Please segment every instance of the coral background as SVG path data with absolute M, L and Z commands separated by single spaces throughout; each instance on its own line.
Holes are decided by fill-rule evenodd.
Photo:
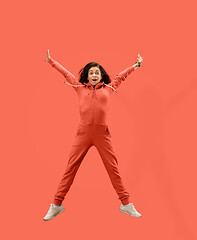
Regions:
M 197 213 L 196 172 L 197 115 L 196 111 L 197 97 L 197 88 L 196 57 L 197 53 L 196 14 L 197 1 L 158 1 L 154 0 L 146 1 L 86 1 L 28 1 L 20 1 L 3 2 L 1 8 L 1 125 L 1 239 L 40 240 L 64 239 L 109 240 L 131 239 L 140 240 L 145 239 L 192 240 L 197 239 L 196 222 L 195 218 Z M 130 75 L 111 98 L 111 105 L 109 117 L 109 126 L 118 160 L 121 176 L 136 208 L 142 214 L 142 218 L 136 219 L 119 211 L 120 202 L 112 185 L 96 148 L 92 147 L 84 159 L 71 188 L 63 203 L 66 210 L 48 223 L 43 221 L 67 164 L 69 153 L 79 120 L 78 100 L 77 95 L 73 88 L 63 83 L 64 77 L 45 61 L 48 48 L 52 58 L 60 63 L 77 77 L 79 70 L 92 60 L 101 64 L 112 78 L 121 71 L 135 63 L 138 53 L 143 54 L 144 60 L 143 65 Z

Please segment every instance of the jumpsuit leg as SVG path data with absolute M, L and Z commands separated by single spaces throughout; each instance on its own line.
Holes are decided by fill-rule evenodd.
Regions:
M 78 127 L 78 130 L 73 143 L 69 156 L 69 158 L 66 171 L 64 173 L 59 185 L 56 193 L 54 199 L 53 203 L 57 205 L 61 205 L 61 204 L 69 190 L 72 184 L 76 174 L 84 158 L 88 151 L 91 146 L 90 137 L 90 135 L 88 131 L 86 131 L 86 127 L 82 125 Z
M 103 124 L 103 128 L 99 128 L 100 133 L 97 133 L 97 137 L 94 138 L 94 144 L 98 151 L 102 159 L 104 165 L 108 174 L 112 184 L 123 205 L 129 204 L 130 202 L 130 196 L 128 192 L 126 190 L 123 184 L 118 168 L 118 162 L 112 145 L 111 136 L 108 126 L 104 125 Z

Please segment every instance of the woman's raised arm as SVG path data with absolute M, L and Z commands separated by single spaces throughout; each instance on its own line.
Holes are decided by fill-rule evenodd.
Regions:
M 141 66 L 141 64 L 143 60 L 143 54 L 141 58 L 140 54 L 138 54 L 138 59 L 137 57 L 138 61 L 135 64 L 127 68 L 115 76 L 111 83 L 108 85 L 110 85 L 114 88 L 117 89 L 122 82 L 123 81 L 124 81 L 127 76 L 135 69 Z
M 81 85 L 76 77 L 66 69 L 59 63 L 50 57 L 49 50 L 47 52 L 47 59 L 46 57 L 45 61 L 49 62 L 52 66 L 53 67 L 57 70 L 62 74 L 63 74 L 63 75 L 70 84 L 77 85 Z M 77 87 L 73 87 L 77 92 L 78 88 Z

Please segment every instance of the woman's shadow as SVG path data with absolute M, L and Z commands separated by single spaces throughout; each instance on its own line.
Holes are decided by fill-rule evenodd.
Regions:
M 144 155 L 138 158 L 139 162 L 137 164 L 138 169 L 148 166 L 152 169 L 151 173 L 152 173 L 154 179 L 160 187 L 162 197 L 167 205 L 168 209 L 175 220 L 174 222 L 177 233 L 181 234 L 182 237 L 187 237 L 184 239 L 195 239 L 195 234 L 191 230 L 188 225 L 187 221 L 181 213 L 185 209 L 180 209 L 177 204 L 177 197 L 173 190 L 172 184 L 173 180 L 171 176 L 171 172 L 169 168 L 169 164 L 164 161 L 166 161 L 164 145 L 165 123 L 166 119 L 186 98 L 189 95 L 196 90 L 196 79 L 193 79 L 187 87 L 177 94 L 170 98 L 170 100 L 166 103 L 162 102 L 162 98 L 159 94 L 158 90 L 152 85 L 147 85 L 142 88 L 137 98 L 138 105 L 137 109 L 132 102 L 133 107 L 129 106 L 130 107 L 129 111 L 133 111 L 132 114 L 132 120 L 137 123 L 136 126 L 139 126 L 139 122 L 145 126 L 140 126 L 140 129 L 136 129 L 136 133 L 141 132 L 141 137 L 137 136 L 136 141 L 136 151 L 146 151 L 147 157 L 148 158 L 144 159 Z M 140 171 L 135 171 L 135 179 L 141 179 Z M 130 165 L 127 169 L 132 169 L 134 165 Z M 134 159 L 127 164 L 133 164 Z M 142 145 L 145 146 L 146 149 L 142 149 Z M 142 115 L 145 117 L 142 120 Z M 142 172 L 146 171 L 144 168 Z M 176 219 L 179 219 L 177 223 Z M 184 208 L 187 207 L 183 205 Z M 140 111 L 140 114 L 137 113 Z

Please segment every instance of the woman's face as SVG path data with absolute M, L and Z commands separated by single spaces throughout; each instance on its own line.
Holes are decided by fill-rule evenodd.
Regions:
M 101 72 L 99 68 L 100 67 L 91 67 L 88 72 L 88 80 L 93 86 L 100 82 L 101 78 L 102 80 Z

